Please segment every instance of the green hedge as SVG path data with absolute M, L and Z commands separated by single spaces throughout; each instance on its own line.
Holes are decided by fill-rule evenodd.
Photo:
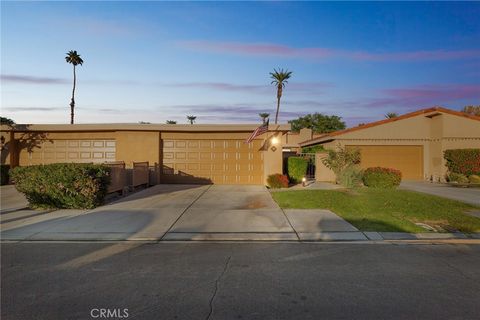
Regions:
M 22 167 L 17 167 L 11 170 L 11 178 L 14 182 L 17 190 L 24 193 L 31 207 L 36 208 L 67 208 L 90 209 L 102 204 L 110 181 L 110 170 L 107 166 L 98 164 L 59 163 L 55 164 Z
M 289 157 L 288 160 L 288 175 L 290 179 L 293 183 L 300 183 L 305 176 L 307 172 L 308 164 L 308 159 L 300 157 Z
M 446 165 L 449 171 L 449 172 L 462 174 L 467 176 L 472 175 L 480 175 L 480 149 L 451 149 L 444 151 L 444 158 L 446 161 Z
M 363 175 L 363 182 L 367 187 L 376 188 L 393 188 L 399 185 L 401 181 L 401 172 L 395 169 L 378 167 L 371 167 L 364 170 Z
M 267 179 L 267 183 L 270 188 L 287 188 L 288 186 L 289 181 L 287 176 L 280 174 L 271 174 L 273 175 L 269 175 Z
M 5 185 L 9 183 L 9 176 L 10 166 L 5 164 L 1 164 L 3 165 L 0 165 L 0 174 L 1 178 L 0 185 Z

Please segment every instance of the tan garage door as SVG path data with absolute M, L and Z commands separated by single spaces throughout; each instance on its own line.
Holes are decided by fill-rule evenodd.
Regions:
M 244 143 L 244 139 L 162 139 L 162 159 L 163 157 L 162 183 L 195 183 L 236 184 L 263 184 L 263 153 L 259 150 L 262 146 L 262 141 L 256 140 L 249 144 Z
M 46 140 L 31 145 L 30 147 L 20 144 L 20 165 L 32 165 L 67 162 L 88 163 L 102 163 L 106 161 L 115 161 L 116 149 L 116 141 L 112 139 L 110 140 L 85 140 Z
M 357 146 L 361 152 L 361 164 L 362 168 L 373 167 L 377 166 L 397 169 L 402 172 L 402 178 L 406 180 L 423 180 L 423 146 L 396 146 L 390 145 L 388 146 Z M 355 146 L 347 146 L 351 148 Z

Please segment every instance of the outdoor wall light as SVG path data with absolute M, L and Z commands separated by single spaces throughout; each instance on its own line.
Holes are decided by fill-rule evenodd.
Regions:
M 271 143 L 274 144 L 278 144 L 279 143 L 279 139 L 275 136 L 271 138 Z
M 306 177 L 303 177 L 302 180 L 302 186 L 305 187 L 306 183 Z

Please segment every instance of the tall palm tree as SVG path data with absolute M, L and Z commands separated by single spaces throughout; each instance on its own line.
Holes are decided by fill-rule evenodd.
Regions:
M 394 112 L 390 112 L 386 114 L 385 117 L 385 118 L 389 119 L 398 117 L 398 114 Z
M 269 118 L 270 114 L 271 113 L 259 113 L 259 115 L 262 119 L 264 125 L 266 122 L 267 118 Z
M 195 122 L 196 118 L 196 116 L 195 116 L 189 115 L 191 116 L 187 116 L 187 118 L 191 125 L 192 123 L 192 126 Z
M 74 100 L 76 85 L 76 66 L 78 65 L 82 65 L 83 61 L 79 54 L 78 54 L 76 50 L 70 50 L 65 58 L 66 62 L 69 63 L 73 65 L 73 87 L 71 101 L 70 105 L 71 109 L 71 119 L 70 123 L 73 124 L 74 122 L 74 116 L 75 98 Z
M 278 70 L 278 72 L 275 68 L 273 73 L 272 71 L 270 74 L 272 80 L 271 84 L 274 84 L 277 88 L 277 106 L 275 120 L 275 124 L 277 124 L 278 120 L 279 111 L 280 105 L 280 100 L 282 95 L 283 89 L 288 81 L 292 74 L 290 71 L 281 69 Z

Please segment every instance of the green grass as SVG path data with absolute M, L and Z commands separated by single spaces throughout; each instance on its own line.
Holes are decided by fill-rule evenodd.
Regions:
M 393 189 L 394 190 L 360 188 L 355 190 L 309 190 L 272 192 L 273 199 L 283 208 L 290 208 L 309 209 L 313 208 L 328 209 L 339 215 L 362 231 L 393 231 L 417 233 L 427 231 L 414 224 L 419 222 L 434 226 L 440 227 L 448 231 L 457 230 L 468 233 L 475 232 L 480 232 L 480 219 L 466 214 L 465 211 L 478 209 L 478 207 L 456 201 L 412 191 Z

